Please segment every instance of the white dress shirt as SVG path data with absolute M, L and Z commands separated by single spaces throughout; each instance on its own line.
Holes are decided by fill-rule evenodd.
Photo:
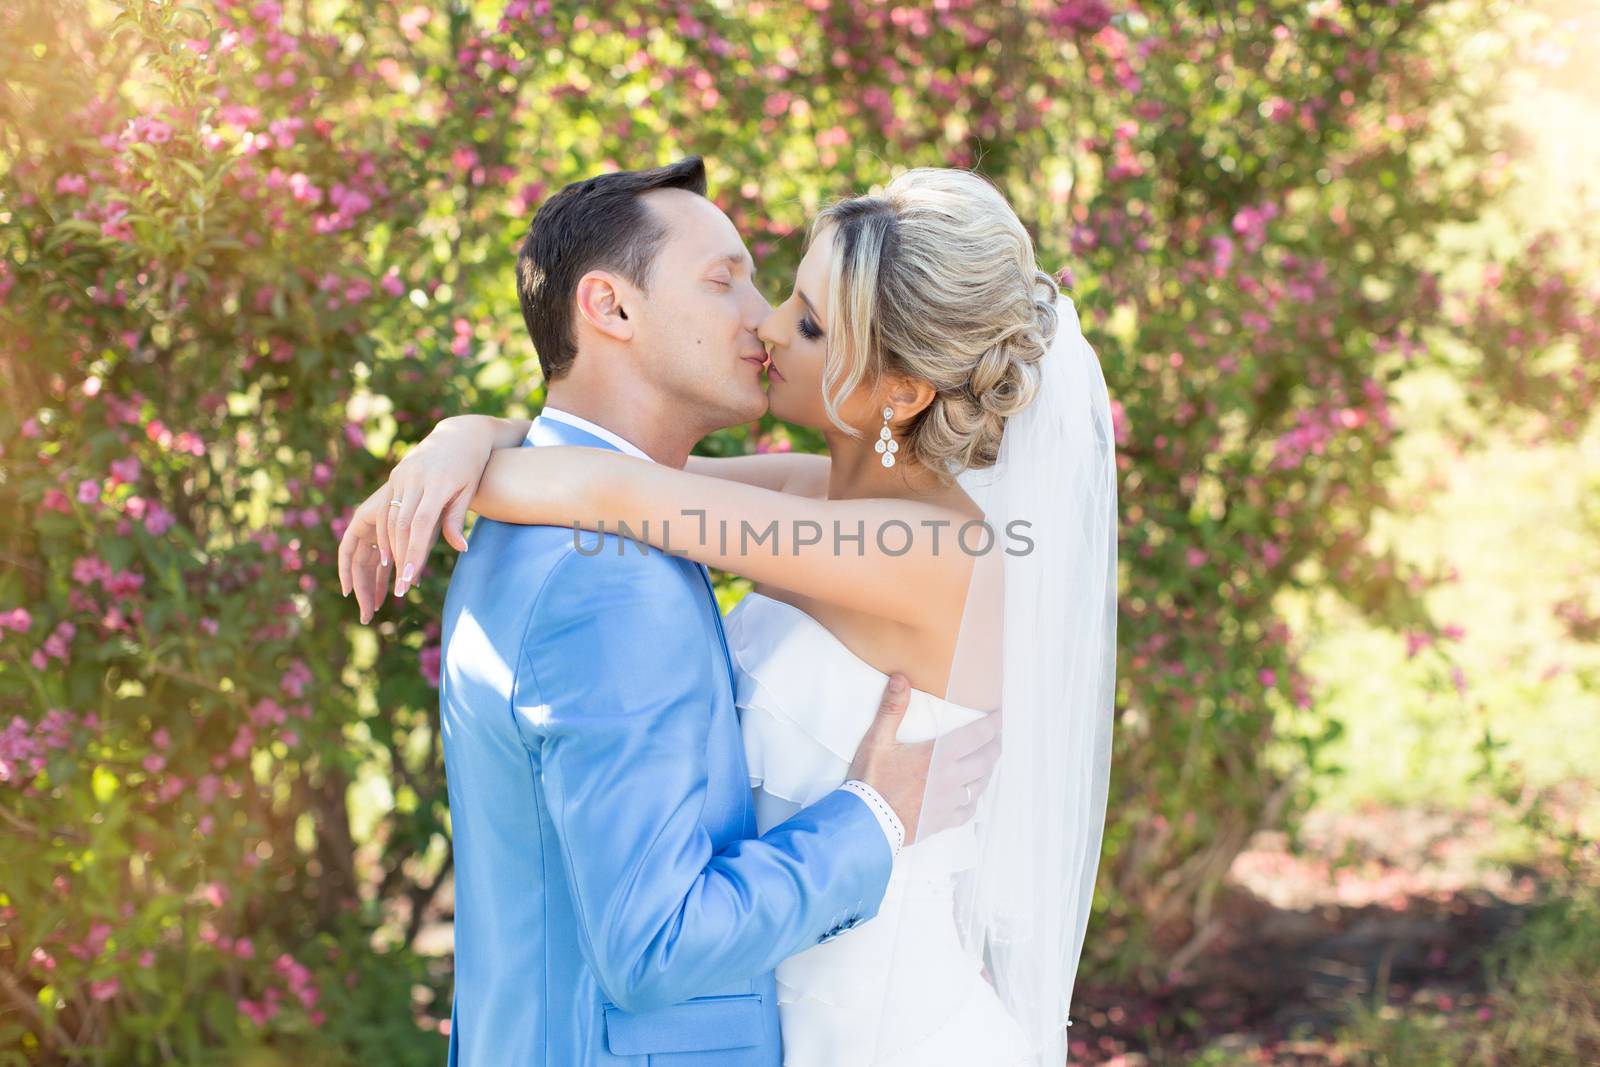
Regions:
M 898 855 L 904 844 L 904 828 L 902 822 L 890 806 L 875 789 L 863 781 L 851 779 L 840 787 L 858 795 L 874 814 L 890 845 L 893 855 Z M 605 440 L 625 453 L 654 462 L 653 458 L 636 446 L 612 431 L 564 410 L 547 405 L 542 409 L 539 417 L 571 426 Z
M 540 418 L 545 418 L 577 428 L 607 441 L 625 453 L 654 462 L 653 458 L 639 448 L 615 433 L 590 421 L 560 409 L 547 405 L 540 412 Z

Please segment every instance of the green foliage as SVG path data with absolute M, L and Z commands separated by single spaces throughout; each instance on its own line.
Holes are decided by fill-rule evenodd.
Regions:
M 1557 897 L 1539 906 L 1521 929 L 1493 949 L 1489 958 L 1490 990 L 1473 1013 L 1392 1007 L 1362 1009 L 1343 1036 L 1359 1054 L 1358 1061 L 1378 1067 L 1449 1067 L 1469 1063 L 1493 1064 L 1499 1067 L 1585 1067 L 1600 1058 L 1600 907 L 1592 884 L 1578 894 Z

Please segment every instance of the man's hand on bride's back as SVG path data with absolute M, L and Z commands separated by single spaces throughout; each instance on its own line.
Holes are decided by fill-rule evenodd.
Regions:
M 357 507 L 341 539 L 338 562 L 342 594 L 356 593 L 362 623 L 371 621 L 393 574 L 395 596 L 402 596 L 420 577 L 430 551 L 442 531 L 446 541 L 461 552 L 467 549 L 463 522 L 495 443 L 492 434 L 482 424 L 468 419 L 444 419 L 398 463 L 387 482 Z
M 863 781 L 879 793 L 899 817 L 905 831 L 905 844 L 970 820 L 997 764 L 1000 752 L 1001 715 L 996 712 L 930 741 L 902 742 L 895 740 L 909 703 L 910 685 L 904 676 L 896 672 L 889 679 L 877 714 L 859 746 L 847 778 Z

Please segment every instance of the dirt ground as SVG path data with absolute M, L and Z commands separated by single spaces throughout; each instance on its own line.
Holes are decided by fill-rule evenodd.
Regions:
M 1217 933 L 1189 966 L 1153 995 L 1082 984 L 1075 995 L 1072 1062 L 1095 1067 L 1163 1067 L 1184 1064 L 1268 1064 L 1307 1067 L 1360 1062 L 1337 1034 L 1355 1003 L 1404 1005 L 1483 1022 L 1493 1018 L 1495 1002 L 1486 990 L 1485 951 L 1520 922 L 1543 888 L 1538 870 L 1504 863 L 1494 854 L 1501 839 L 1488 812 L 1442 812 L 1376 807 L 1350 814 L 1310 816 L 1297 855 L 1282 832 L 1262 832 L 1236 861 L 1216 909 Z

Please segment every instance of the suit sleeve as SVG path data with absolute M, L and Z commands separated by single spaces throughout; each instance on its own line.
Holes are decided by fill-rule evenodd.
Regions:
M 867 803 L 842 788 L 763 835 L 716 850 L 702 824 L 708 773 L 707 745 L 712 697 L 726 682 L 720 649 L 707 646 L 701 576 L 670 557 L 640 554 L 631 542 L 620 556 L 611 536 L 593 557 L 574 551 L 557 564 L 535 604 L 513 694 L 523 739 L 539 754 L 540 786 L 566 865 L 585 953 L 605 993 L 623 1011 L 644 1011 L 690 999 L 736 980 L 761 974 L 845 924 L 869 918 L 877 912 L 892 866 L 891 848 Z

